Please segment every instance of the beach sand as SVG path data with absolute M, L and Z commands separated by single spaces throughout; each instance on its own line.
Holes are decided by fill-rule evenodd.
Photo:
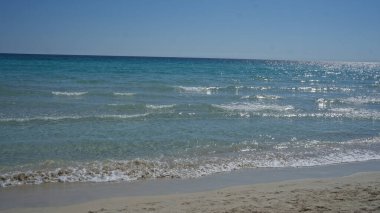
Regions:
M 237 186 L 211 191 L 192 193 L 163 195 L 159 196 L 135 196 L 101 199 L 79 204 L 55 207 L 23 208 L 8 209 L 0 212 L 17 212 L 21 213 L 26 212 L 56 212 L 60 213 L 75 212 L 95 213 L 118 212 L 380 212 L 380 172 L 370 172 L 366 173 L 358 173 L 349 176 L 334 178 L 295 180 L 271 183 Z

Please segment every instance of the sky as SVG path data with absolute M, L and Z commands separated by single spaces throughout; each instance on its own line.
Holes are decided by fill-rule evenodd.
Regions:
M 380 61 L 380 0 L 223 0 L 63 0 L 0 0 L 0 53 L 72 54 L 77 55 L 105 55 L 191 57 L 233 58 L 349 61 Z

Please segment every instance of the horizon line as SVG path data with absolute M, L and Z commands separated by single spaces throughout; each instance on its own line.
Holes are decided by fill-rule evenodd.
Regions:
M 87 57 L 85 56 L 92 57 L 124 57 L 147 58 L 164 58 L 185 59 L 189 59 L 222 60 L 247 60 L 270 61 L 284 61 L 307 62 L 314 62 L 347 63 L 380 63 L 380 61 L 362 61 L 328 60 L 323 60 L 297 59 L 279 59 L 271 58 L 273 59 L 255 58 L 236 58 L 230 57 L 232 58 L 226 57 L 204 57 L 182 56 L 159 56 L 145 55 L 147 56 L 139 55 L 104 55 L 98 54 L 100 55 L 94 54 L 76 54 L 54 53 L 23 53 L 15 52 L 17 53 L 7 52 L 0 52 L 0 55 L 42 55 L 49 56 L 47 55 L 56 56 L 82 56 Z

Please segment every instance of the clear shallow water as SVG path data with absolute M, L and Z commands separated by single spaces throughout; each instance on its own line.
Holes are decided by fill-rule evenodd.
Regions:
M 84 56 L 0 55 L 0 185 L 5 186 L 51 182 L 103 181 L 122 180 L 128 181 L 147 178 L 186 178 L 249 167 L 286 167 L 324 165 L 335 163 L 380 159 L 380 63 L 312 62 L 247 60 L 201 59 L 114 57 Z

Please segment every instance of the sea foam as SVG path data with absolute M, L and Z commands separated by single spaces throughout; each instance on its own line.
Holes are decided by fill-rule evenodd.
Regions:
M 230 104 L 215 104 L 212 106 L 219 108 L 230 111 L 241 111 L 248 112 L 265 111 L 269 110 L 270 111 L 285 111 L 294 110 L 294 107 L 290 105 L 281 105 L 271 104 L 251 103 L 232 103 Z
M 149 113 L 145 113 L 143 114 L 110 114 L 90 115 L 82 115 L 62 116 L 38 116 L 34 117 L 14 118 L 0 118 L 0 122 L 23 122 L 42 121 L 54 121 L 67 120 L 98 119 L 124 119 L 133 118 L 144 117 L 148 115 L 149 115 Z
M 372 138 L 368 138 L 345 141 L 340 143 L 324 141 L 294 141 L 281 144 L 274 144 L 272 149 L 268 148 L 269 144 L 264 144 L 252 143 L 253 147 L 246 147 L 241 149 L 239 155 L 232 155 L 223 157 L 201 156 L 194 158 L 179 158 L 139 159 L 120 161 L 115 160 L 97 161 L 86 163 L 79 163 L 75 166 L 60 167 L 55 169 L 45 169 L 21 171 L 17 171 L 0 174 L 0 186 L 4 187 L 28 184 L 55 183 L 62 182 L 99 182 L 122 181 L 133 181 L 145 179 L 171 178 L 195 178 L 207 175 L 223 172 L 228 172 L 239 169 L 265 167 L 269 168 L 288 167 L 305 167 L 380 159 L 380 153 L 371 150 L 371 146 L 377 146 L 380 142 L 379 136 Z M 242 143 L 242 145 L 251 145 L 246 143 Z M 311 150 L 314 154 L 310 155 Z
M 175 106 L 175 104 L 165 105 L 157 105 L 147 104 L 146 107 L 150 109 L 162 109 L 171 108 Z
M 131 96 L 135 95 L 135 93 L 123 92 L 114 92 L 113 95 L 118 96 Z
M 336 100 L 342 102 L 344 103 L 355 104 L 379 104 L 380 102 L 380 98 L 378 97 L 371 97 L 363 96 L 360 96 L 356 97 L 352 97 L 341 99 Z
M 64 92 L 56 91 L 52 91 L 53 96 L 54 95 L 61 96 L 79 96 L 87 94 L 89 92 Z
M 188 93 L 192 93 L 205 94 L 210 95 L 217 92 L 219 89 L 219 87 L 191 87 L 179 86 L 177 87 L 180 92 Z

